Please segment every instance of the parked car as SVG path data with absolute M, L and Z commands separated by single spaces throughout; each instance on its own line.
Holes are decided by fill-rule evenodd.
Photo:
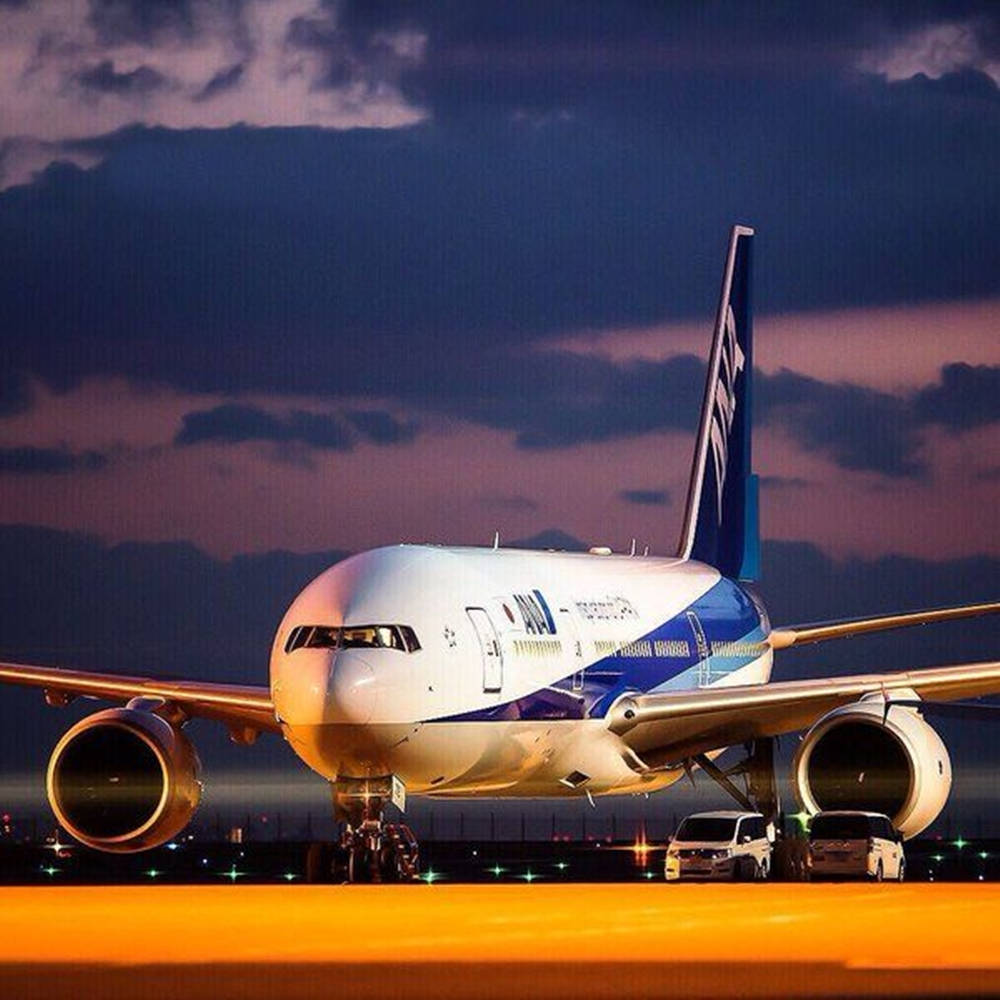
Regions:
M 696 813 L 684 819 L 668 846 L 665 864 L 665 876 L 668 881 L 683 879 L 723 879 L 754 880 L 768 878 L 771 861 L 771 846 L 764 817 L 759 813 L 731 811 Z
M 812 818 L 809 834 L 810 873 L 811 879 L 866 877 L 878 882 L 888 878 L 903 881 L 906 863 L 901 834 L 896 831 L 888 817 L 877 813 L 850 811 L 828 811 L 818 813 Z

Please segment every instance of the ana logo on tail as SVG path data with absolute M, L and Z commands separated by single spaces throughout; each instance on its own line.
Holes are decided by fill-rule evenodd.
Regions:
M 711 422 L 710 439 L 715 471 L 717 502 L 717 523 L 721 525 L 723 517 L 723 495 L 726 476 L 729 436 L 736 413 L 736 382 L 745 365 L 745 356 L 737 340 L 735 316 L 731 305 L 727 304 L 719 372 L 715 388 Z

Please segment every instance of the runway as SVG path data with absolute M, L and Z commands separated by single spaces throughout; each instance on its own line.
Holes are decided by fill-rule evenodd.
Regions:
M 30 1000 L 59 997 L 298 998 L 326 997 L 616 997 L 915 996 L 1000 995 L 1000 885 L 677 885 L 635 884 L 340 886 L 126 886 L 5 888 L 0 891 L 0 995 Z

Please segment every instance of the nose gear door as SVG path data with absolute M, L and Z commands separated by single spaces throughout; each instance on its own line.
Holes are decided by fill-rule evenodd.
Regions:
M 481 649 L 483 664 L 483 692 L 494 693 L 501 691 L 503 678 L 503 655 L 497 633 L 487 612 L 482 608 L 471 607 L 466 609 L 477 635 Z

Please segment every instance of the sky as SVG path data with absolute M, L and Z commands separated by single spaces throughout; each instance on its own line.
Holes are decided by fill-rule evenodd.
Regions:
M 399 540 L 466 543 L 563 538 L 570 544 L 646 545 L 664 555 L 677 544 L 707 348 L 730 225 L 755 226 L 755 465 L 763 480 L 764 592 L 778 622 L 996 596 L 1000 588 L 1000 183 L 1000 18 L 993 3 L 742 4 L 321 2 L 317 0 L 0 0 L 0 547 L 5 555 L 0 651 L 7 658 L 262 681 L 270 633 L 293 594 L 337 555 Z M 931 642 L 926 635 L 852 647 L 852 666 L 996 655 L 996 627 L 980 623 Z M 51 746 L 67 719 L 20 692 L 2 693 L 0 749 L 12 775 L 45 760 L 29 737 L 40 728 Z M 797 661 L 797 669 L 845 669 L 822 654 Z

